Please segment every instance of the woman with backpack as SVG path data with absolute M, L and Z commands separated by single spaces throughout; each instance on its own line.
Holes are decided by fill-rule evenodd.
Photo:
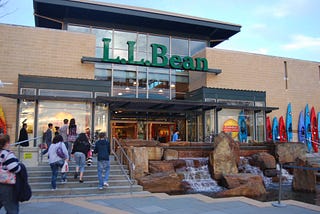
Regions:
M 19 161 L 13 153 L 9 150 L 10 146 L 10 139 L 9 135 L 0 134 L 0 164 L 1 169 L 0 174 L 0 210 L 3 206 L 8 213 L 13 214 L 19 214 L 19 202 L 15 193 L 15 184 L 16 180 L 15 179 L 16 175 L 21 169 Z
M 74 175 L 74 179 L 77 179 L 79 175 L 79 182 L 82 183 L 83 183 L 83 175 L 86 162 L 86 158 L 89 150 L 90 150 L 90 144 L 87 137 L 85 133 L 80 133 L 73 146 L 73 148 L 71 154 L 75 156 L 74 157 L 76 164 L 76 171 Z M 80 175 L 79 173 L 80 170 Z
M 53 141 L 49 148 L 48 153 L 50 168 L 51 166 L 52 176 L 51 181 L 52 191 L 56 190 L 56 181 L 58 174 L 59 168 L 62 168 L 64 164 L 65 160 L 69 160 L 68 151 L 63 141 L 62 135 L 58 135 L 53 138 Z M 66 182 L 66 173 L 61 173 L 62 181 L 63 183 Z

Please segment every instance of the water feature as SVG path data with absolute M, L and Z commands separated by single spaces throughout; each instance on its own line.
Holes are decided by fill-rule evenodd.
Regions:
M 218 185 L 216 181 L 212 179 L 208 169 L 208 158 L 194 158 L 190 159 L 184 159 L 186 163 L 186 167 L 177 170 L 177 173 L 181 173 L 184 174 L 184 178 L 183 182 L 185 183 L 189 190 L 188 192 L 212 192 L 214 193 L 222 191 L 224 188 Z

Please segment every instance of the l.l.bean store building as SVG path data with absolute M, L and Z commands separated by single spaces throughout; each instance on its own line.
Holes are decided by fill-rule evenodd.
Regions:
M 0 64 L 1 82 L 13 83 L 0 88 L 0 100 L 7 124 L 7 131 L 12 137 L 17 139 L 22 122 L 27 123 L 29 138 L 40 137 L 50 121 L 55 126 L 61 126 L 64 118 L 75 118 L 79 131 L 83 131 L 88 127 L 94 132 L 104 131 L 119 139 L 155 139 L 165 142 L 169 142 L 175 129 L 179 129 L 181 140 L 195 142 L 206 141 L 211 134 L 223 131 L 232 131 L 237 140 L 238 120 L 240 112 L 244 113 L 248 130 L 248 141 L 266 141 L 266 117 L 285 116 L 288 103 L 292 104 L 293 126 L 293 140 L 297 141 L 298 115 L 307 103 L 320 111 L 320 62 L 315 62 L 234 51 L 215 49 L 216 46 L 240 32 L 241 25 L 142 8 L 81 0 L 34 0 L 34 15 L 36 27 L 17 26 L 0 24 Z M 30 143 L 30 147 L 37 147 L 35 142 Z

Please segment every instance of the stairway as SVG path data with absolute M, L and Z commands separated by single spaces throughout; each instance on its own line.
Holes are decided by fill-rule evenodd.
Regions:
M 101 190 L 98 189 L 97 166 L 96 160 L 94 160 L 92 166 L 86 166 L 83 179 L 85 183 L 79 183 L 78 179 L 74 179 L 75 165 L 73 161 L 69 165 L 69 171 L 67 177 L 68 182 L 64 184 L 61 183 L 61 176 L 59 172 L 57 179 L 57 188 L 55 191 L 51 191 L 51 171 L 50 167 L 48 163 L 43 163 L 36 167 L 27 167 L 29 179 L 29 183 L 31 187 L 33 195 L 33 198 L 63 197 L 83 196 L 103 194 L 117 194 L 130 193 L 131 191 L 135 193 L 139 192 L 143 192 L 142 186 L 136 184 L 132 185 L 130 191 L 130 185 L 117 162 L 115 161 L 113 157 L 110 157 L 110 166 L 109 187 L 105 188 Z M 128 170 L 125 165 L 124 168 L 128 174 Z

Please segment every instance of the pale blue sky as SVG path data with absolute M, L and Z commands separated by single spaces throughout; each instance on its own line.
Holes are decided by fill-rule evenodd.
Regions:
M 320 62 L 320 0 L 269 0 L 265 1 L 257 0 L 158 0 L 98 0 L 104 2 L 122 4 L 156 9 L 216 20 L 238 24 L 242 26 L 241 31 L 237 34 L 221 44 L 217 48 L 256 53 L 300 59 Z M 0 9 L 0 23 L 34 26 L 33 7 L 33 0 L 9 0 L 8 4 L 3 8 Z M 8 13 L 8 15 L 1 17 L 2 15 Z

